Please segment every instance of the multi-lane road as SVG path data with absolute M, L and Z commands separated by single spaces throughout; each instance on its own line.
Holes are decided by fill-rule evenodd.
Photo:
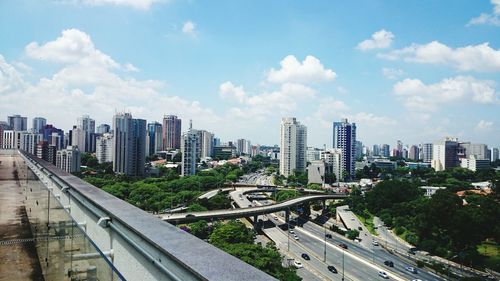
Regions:
M 341 280 L 344 272 L 344 280 L 383 280 L 378 271 L 385 271 L 391 280 L 445 280 L 440 277 L 424 270 L 418 269 L 416 274 L 409 271 L 405 267 L 417 267 L 413 262 L 402 257 L 391 254 L 380 246 L 373 245 L 372 241 L 381 239 L 374 238 L 367 232 L 362 232 L 362 243 L 351 241 L 314 223 L 309 221 L 293 228 L 294 234 L 298 237 L 298 241 L 288 232 L 282 212 L 277 212 L 273 214 L 259 216 L 258 219 L 267 222 L 263 231 L 265 235 L 275 242 L 277 246 L 287 259 L 286 262 L 294 263 L 291 259 L 299 260 L 305 266 L 299 269 L 298 274 L 309 280 Z M 242 191 L 235 191 L 232 197 L 243 208 L 252 205 L 244 195 Z M 247 177 L 255 182 L 246 183 L 254 183 L 259 180 L 264 180 L 262 175 L 251 175 Z M 332 264 L 339 273 L 332 273 L 326 268 Z M 275 203 L 269 200 L 264 200 L 259 203 L 265 205 Z M 389 267 L 384 264 L 385 261 L 391 261 L 395 267 Z M 301 256 L 305 252 L 311 260 L 304 260 Z M 346 244 L 348 248 L 344 249 L 339 246 L 340 242 Z M 326 232 L 330 238 L 325 238 Z M 397 241 L 390 241 L 393 245 Z

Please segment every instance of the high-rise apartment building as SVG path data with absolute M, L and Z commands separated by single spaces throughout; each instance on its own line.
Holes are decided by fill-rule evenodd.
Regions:
M 355 144 L 355 154 L 354 161 L 363 157 L 363 143 L 360 141 L 356 141 Z
M 22 131 L 6 130 L 3 131 L 2 143 L 1 145 L 2 149 L 22 149 L 22 139 L 23 135 L 27 132 Z
M 500 155 L 499 150 L 498 148 L 492 148 L 491 151 L 491 160 L 492 162 L 497 160 L 500 159 Z
M 486 160 L 484 159 L 490 160 L 490 153 L 487 145 L 486 144 L 462 143 L 459 145 L 464 148 L 465 148 L 465 158 L 469 158 L 471 156 L 475 156 L 475 159 L 480 160 Z
M 408 158 L 409 158 L 413 160 L 418 160 L 419 158 L 419 150 L 417 146 L 415 145 L 411 145 L 408 151 Z
M 342 168 L 347 174 L 342 175 L 351 178 L 355 175 L 355 163 L 356 141 L 356 123 L 349 123 L 347 119 L 344 119 L 340 122 L 333 122 L 333 147 L 342 150 Z
M 70 146 L 74 147 L 78 147 L 79 150 L 84 151 L 85 151 L 85 147 L 86 133 L 82 128 L 75 126 L 74 125 L 71 131 L 70 129 Z
M 422 146 L 420 158 L 424 162 L 429 163 L 432 161 L 433 157 L 433 144 L 431 143 L 423 143 Z
M 431 167 L 438 171 L 442 171 L 446 169 L 459 166 L 460 162 L 461 154 L 462 154 L 462 150 L 459 143 L 457 138 L 445 138 L 445 140 L 440 142 L 434 143 L 432 148 L 433 152 L 432 162 L 431 163 Z
M 113 160 L 112 156 L 113 148 L 113 134 L 107 133 L 105 133 L 98 137 L 97 136 L 96 147 L 96 157 L 99 163 L 112 162 Z
M 157 122 L 153 122 L 148 124 L 147 137 L 147 141 L 146 145 L 148 154 L 150 156 L 155 154 L 163 149 L 163 129 L 162 124 Z
M 65 171 L 69 173 L 78 172 L 80 171 L 81 161 L 81 155 L 79 149 L 76 147 L 68 146 L 66 149 L 58 150 L 56 154 L 56 166 L 60 169 Z
M 109 133 L 111 128 L 108 124 L 101 124 L 97 127 L 96 131 L 98 134 L 102 134 Z
M 46 119 L 42 117 L 37 117 L 33 118 L 33 125 L 32 127 L 35 132 L 43 134 L 43 131 L 46 124 Z
M 282 118 L 281 124 L 280 153 L 280 174 L 286 177 L 288 177 L 296 171 L 301 172 L 305 172 L 306 167 L 307 135 L 307 127 L 299 122 L 293 117 Z
M 343 179 L 342 149 L 327 149 L 329 150 L 322 151 L 320 155 L 320 159 L 324 161 L 325 165 L 326 173 L 331 173 L 335 174 L 337 182 L 342 179 Z
M 82 129 L 83 131 L 91 133 L 95 133 L 95 120 L 89 117 L 91 116 L 87 115 L 83 115 L 83 116 L 77 119 L 78 128 Z
M 201 159 L 214 156 L 213 155 L 214 145 L 213 146 L 214 140 L 214 134 L 210 132 L 203 130 L 196 130 L 198 131 L 199 145 L 200 146 L 199 153 L 199 158 Z
M 181 119 L 174 115 L 165 115 L 163 121 L 163 150 L 175 149 L 179 149 L 181 146 L 181 126 L 182 124 Z
M 190 128 L 188 132 L 182 134 L 181 150 L 182 154 L 181 172 L 181 176 L 187 176 L 196 174 L 197 168 L 198 152 L 202 149 L 199 147 L 201 142 L 200 139 L 200 135 L 197 130 Z
M 49 145 L 55 145 L 56 149 L 60 149 L 64 148 L 64 131 L 53 126 L 53 125 L 48 124 L 44 127 L 43 134 L 43 139 L 49 142 Z
M 23 117 L 19 115 L 14 115 L 12 116 L 8 116 L 8 120 L 7 121 L 9 125 L 11 130 L 16 131 L 27 131 L 27 117 Z
M 33 128 L 31 132 L 27 132 L 22 135 L 22 142 L 21 149 L 25 151 L 30 153 L 34 155 L 36 155 L 37 149 L 37 144 L 41 141 L 43 140 L 43 135 L 34 129 Z
M 375 156 L 380 156 L 380 146 L 375 144 L 376 145 L 373 145 L 372 151 L 372 155 Z
M 321 150 L 317 148 L 311 147 L 307 147 L 306 154 L 306 161 L 310 163 L 311 163 L 320 159 L 320 154 Z
M 83 115 L 83 116 L 77 119 L 77 124 L 78 129 L 82 130 L 84 134 L 84 138 L 83 142 L 84 146 L 79 146 L 79 150 L 85 152 L 95 152 L 96 148 L 96 136 L 97 138 L 95 131 L 95 120 L 91 118 L 87 115 Z
M 125 174 L 133 176 L 140 176 L 144 175 L 145 168 L 146 146 L 146 120 L 140 119 L 133 119 L 131 113 L 117 113 L 113 118 L 114 139 L 113 142 L 113 170 L 117 173 Z
M 387 157 L 387 158 L 390 157 L 390 146 L 387 144 L 382 144 L 380 147 L 380 156 Z

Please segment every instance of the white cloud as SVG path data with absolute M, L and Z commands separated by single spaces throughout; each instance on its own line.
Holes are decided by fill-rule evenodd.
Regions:
M 391 60 L 396 60 L 400 59 L 405 61 L 424 64 L 449 65 L 461 71 L 494 72 L 500 71 L 500 49 L 496 50 L 490 47 L 488 42 L 477 45 L 471 45 L 454 49 L 443 44 L 437 41 L 434 41 L 424 45 L 414 44 L 408 47 L 390 52 L 385 54 L 379 54 L 379 57 Z
M 124 70 L 130 72 L 138 72 L 141 70 L 139 69 L 132 64 L 130 63 L 126 63 L 124 66 Z
M 490 121 L 480 120 L 474 129 L 483 131 L 490 130 L 493 128 L 493 122 Z
M 382 68 L 382 72 L 383 76 L 387 78 L 387 79 L 394 80 L 398 79 L 400 77 L 406 73 L 404 71 L 400 69 L 390 68 Z
M 19 72 L 0 55 L 0 95 L 3 99 L 0 103 L 0 113 L 21 113 L 31 117 L 39 115 L 46 117 L 53 124 L 64 129 L 70 128 L 76 121 L 76 117 L 83 114 L 89 114 L 99 122 L 105 122 L 109 124 L 113 115 L 117 111 L 129 110 L 137 118 L 144 118 L 148 120 L 157 120 L 161 118 L 163 113 L 177 114 L 185 119 L 193 118 L 200 125 L 209 128 L 214 126 L 222 119 L 210 109 L 202 107 L 198 101 L 191 101 L 181 97 L 164 94 L 165 82 L 157 80 L 139 80 L 120 76 L 119 68 L 113 66 L 119 64 L 115 62 L 107 55 L 97 50 L 88 35 L 78 30 L 71 30 L 70 35 L 63 31 L 63 36 L 53 41 L 40 46 L 31 43 L 25 50 L 30 55 L 39 55 L 47 61 L 58 61 L 64 64 L 50 76 L 44 77 L 33 83 L 23 80 Z M 69 38 L 75 38 L 74 34 L 78 35 L 75 40 L 82 44 L 71 44 Z M 134 70 L 133 64 L 125 64 L 124 69 Z
M 393 87 L 393 91 L 395 95 L 402 99 L 404 104 L 409 110 L 423 112 L 431 112 L 436 110 L 441 105 L 448 105 L 453 102 L 472 102 L 482 104 L 499 104 L 499 94 L 495 89 L 495 82 L 488 80 L 479 80 L 472 77 L 464 76 L 456 76 L 458 77 L 444 79 L 437 83 L 425 85 L 420 79 L 406 79 L 396 83 Z
M 195 23 L 191 21 L 188 21 L 184 23 L 182 28 L 182 32 L 187 34 L 191 34 L 191 35 L 195 33 L 196 24 Z
M 496 26 L 500 26 L 500 0 L 491 0 L 491 2 L 493 6 L 493 12 L 492 14 L 482 13 L 477 17 L 473 18 L 468 22 L 467 26 L 473 25 L 477 25 L 486 24 Z
M 392 43 L 394 37 L 395 37 L 393 33 L 384 29 L 382 29 L 372 34 L 371 39 L 367 39 L 359 43 L 356 48 L 365 51 L 365 50 L 378 49 L 389 48 Z
M 281 68 L 277 70 L 273 68 L 268 71 L 267 76 L 267 81 L 275 83 L 305 83 L 325 81 L 330 81 L 335 79 L 337 75 L 333 70 L 324 68 L 319 59 L 318 59 L 313 56 L 307 56 L 302 63 L 298 61 L 296 57 L 292 55 L 288 55 L 280 62 Z
M 67 64 L 75 63 L 79 63 L 83 65 L 98 65 L 106 67 L 119 67 L 119 64 L 115 62 L 112 58 L 96 49 L 89 35 L 77 29 L 68 29 L 62 31 L 62 35 L 55 40 L 46 43 L 40 46 L 37 42 L 31 42 L 25 47 L 25 51 L 28 56 L 34 59 L 45 61 L 55 62 Z
M 77 0 L 77 2 L 92 6 L 102 6 L 107 5 L 122 6 L 126 6 L 142 10 L 148 10 L 154 3 L 161 2 L 158 0 Z
M 219 93 L 222 98 L 227 99 L 232 99 L 237 101 L 240 103 L 244 103 L 246 99 L 246 94 L 243 88 L 243 86 L 237 86 L 233 85 L 233 83 L 229 81 L 225 81 L 227 82 L 222 83 L 219 88 Z

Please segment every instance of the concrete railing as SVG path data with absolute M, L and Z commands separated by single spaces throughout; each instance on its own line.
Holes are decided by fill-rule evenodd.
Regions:
M 59 169 L 51 164 L 24 151 L 18 152 L 25 161 L 27 166 L 31 169 L 78 224 L 102 253 L 108 253 L 109 262 L 116 268 L 124 279 L 131 280 L 214 280 L 220 281 L 245 280 L 275 280 L 274 278 L 242 261 L 156 217 L 87 183 L 81 179 Z

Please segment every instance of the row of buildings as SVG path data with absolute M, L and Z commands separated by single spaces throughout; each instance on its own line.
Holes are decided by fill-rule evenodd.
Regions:
M 309 182 L 318 183 L 324 182 L 326 173 L 334 174 L 337 180 L 351 178 L 355 172 L 355 165 L 357 145 L 356 136 L 356 123 L 349 123 L 346 118 L 339 122 L 333 122 L 333 134 L 332 147 L 328 149 L 307 149 L 307 127 L 292 117 L 287 117 L 282 119 L 281 123 L 280 146 L 280 174 L 287 177 L 296 172 L 308 172 Z
M 79 172 L 81 157 L 80 152 L 95 153 L 99 163 L 112 162 L 114 172 L 134 176 L 143 176 L 145 172 L 145 160 L 147 156 L 158 155 L 166 157 L 182 151 L 182 175 L 190 175 L 195 174 L 201 161 L 212 158 L 227 159 L 246 154 L 255 155 L 259 153 L 260 147 L 251 145 L 250 141 L 243 139 L 223 144 L 212 133 L 205 130 L 193 129 L 191 123 L 187 132 L 182 133 L 182 120 L 174 115 L 165 115 L 162 122 L 154 122 L 148 123 L 143 119 L 134 119 L 130 113 L 117 113 L 113 116 L 112 125 L 102 124 L 96 128 L 95 120 L 86 115 L 77 119 L 77 123 L 67 133 L 46 122 L 46 118 L 38 117 L 33 118 L 33 127 L 28 129 L 27 117 L 17 115 L 9 116 L 7 122 L 0 122 L 0 148 L 7 149 L 23 149 L 69 172 Z

